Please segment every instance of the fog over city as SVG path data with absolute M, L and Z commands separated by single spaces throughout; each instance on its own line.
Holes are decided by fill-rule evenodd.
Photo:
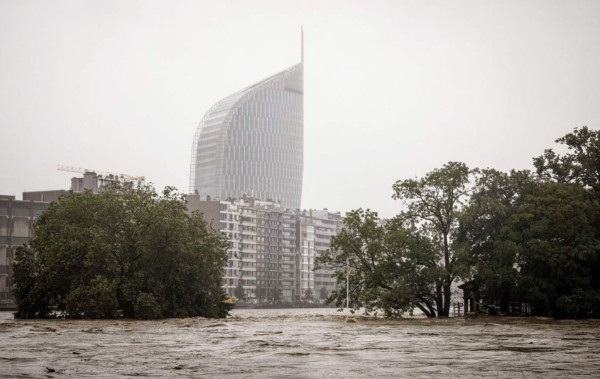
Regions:
M 536 1 L 263 1 L 86 1 L 78 0 L 36 1 L 0 0 L 0 194 L 21 196 L 21 192 L 69 188 L 71 173 L 56 170 L 59 164 L 144 176 L 159 189 L 169 184 L 187 193 L 192 142 L 198 123 L 211 106 L 224 97 L 299 62 L 301 24 L 304 29 L 304 158 L 303 207 L 345 211 L 360 207 L 374 209 L 386 218 L 399 212 L 401 204 L 391 199 L 393 183 L 399 179 L 421 176 L 451 160 L 464 162 L 471 167 L 493 167 L 501 170 L 532 168 L 531 159 L 575 127 L 600 129 L 600 1 Z

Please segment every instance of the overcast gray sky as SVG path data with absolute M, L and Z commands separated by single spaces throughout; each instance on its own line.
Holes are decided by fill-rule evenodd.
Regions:
M 300 24 L 305 26 L 305 153 L 303 207 L 346 211 L 359 207 L 375 209 L 388 218 L 398 212 L 401 204 L 390 199 L 395 180 L 419 176 L 451 160 L 463 161 L 472 167 L 492 167 L 503 170 L 531 168 L 531 159 L 554 145 L 553 141 L 576 127 L 600 128 L 600 0 L 446 1 L 266 1 L 127 1 L 48 1 L 0 0 L 0 193 L 20 196 L 25 191 L 68 188 L 72 174 L 55 170 L 59 164 L 145 176 L 160 189 L 170 184 L 187 193 L 192 140 L 197 124 L 212 105 L 223 97 L 300 61 Z

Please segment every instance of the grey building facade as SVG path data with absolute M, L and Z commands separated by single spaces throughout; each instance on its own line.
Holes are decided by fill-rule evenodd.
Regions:
M 16 248 L 28 243 L 33 235 L 33 224 L 36 218 L 51 204 L 47 202 L 28 200 L 15 200 L 14 196 L 0 196 L 0 305 L 12 304 L 12 263 Z M 53 193 L 58 191 L 43 191 L 49 193 Z
M 58 200 L 62 196 L 68 192 L 65 190 L 49 190 L 47 191 L 43 191 L 23 192 L 23 200 L 27 201 L 46 202 L 53 202 Z

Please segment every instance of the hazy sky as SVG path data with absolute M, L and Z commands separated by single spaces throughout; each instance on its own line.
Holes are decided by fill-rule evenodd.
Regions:
M 541 154 L 557 138 L 583 125 L 600 130 L 600 0 L 476 1 L 280 1 L 126 1 L 54 1 L 0 0 L 0 194 L 20 195 L 25 190 L 68 189 L 72 174 L 55 170 L 59 164 L 145 176 L 160 189 L 170 184 L 187 193 L 192 140 L 198 123 L 210 107 L 223 97 L 300 61 L 300 24 L 305 26 L 305 145 L 303 207 L 345 211 L 360 207 L 376 210 L 389 217 L 401 208 L 391 197 L 395 180 L 419 176 L 451 160 L 463 161 L 472 167 L 531 168 L 531 158 Z

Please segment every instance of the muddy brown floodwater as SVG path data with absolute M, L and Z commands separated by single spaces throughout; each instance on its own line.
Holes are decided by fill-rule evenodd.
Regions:
M 232 311 L 232 316 L 224 320 L 194 319 L 176 319 L 157 321 L 14 320 L 9 312 L 0 312 L 0 378 L 123 377 L 135 376 L 168 378 L 177 377 L 278 378 L 370 378 L 435 377 L 457 378 L 488 377 L 500 378 L 541 377 L 545 378 L 600 377 L 600 320 L 576 321 L 560 321 L 532 318 L 486 318 L 467 320 L 460 318 L 434 320 L 420 319 L 388 320 L 345 316 L 332 309 L 240 310 Z

